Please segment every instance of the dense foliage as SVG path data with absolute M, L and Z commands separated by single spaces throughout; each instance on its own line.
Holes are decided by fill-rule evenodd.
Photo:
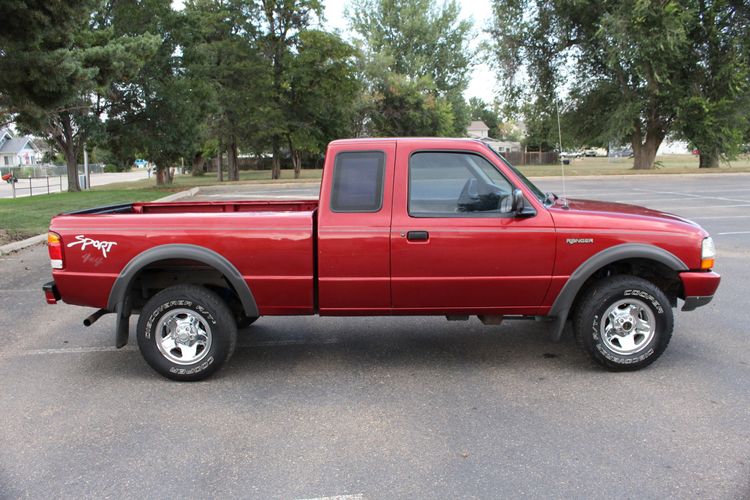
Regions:
M 331 139 L 356 136 L 462 136 L 470 120 L 484 120 L 494 138 L 518 139 L 518 131 L 501 122 L 502 115 L 522 118 L 529 148 L 557 148 L 556 110 L 559 100 L 566 147 L 632 143 L 635 168 L 652 168 L 657 148 L 667 135 L 684 138 L 701 151 L 701 166 L 716 166 L 721 157 L 730 157 L 750 140 L 750 4 L 740 0 L 553 0 L 493 0 L 489 53 L 498 70 L 502 98 L 489 102 L 464 99 L 473 62 L 483 56 L 468 48 L 474 32 L 470 21 L 461 20 L 457 0 L 349 0 L 347 12 L 352 41 L 324 29 L 323 0 L 188 0 L 177 10 L 171 0 L 0 0 L 0 122 L 46 138 L 67 161 L 70 190 L 78 190 L 77 166 L 84 147 L 124 168 L 140 157 L 156 163 L 158 183 L 170 183 L 170 167 L 184 165 L 200 176 L 208 162 L 227 163 L 227 180 L 238 180 L 241 155 L 264 164 L 270 155 L 273 179 L 279 177 L 282 161 L 299 173 L 304 161 L 317 162 Z
M 657 148 L 668 134 L 685 137 L 701 151 L 701 166 L 717 166 L 719 154 L 732 154 L 746 137 L 750 122 L 750 111 L 747 104 L 750 93 L 750 23 L 748 2 L 733 0 L 667 0 L 656 2 L 645 0 L 493 0 L 494 17 L 490 31 L 493 41 L 493 53 L 506 102 L 511 105 L 511 111 L 526 116 L 528 131 L 537 143 L 556 144 L 556 101 L 561 99 L 566 128 L 572 135 L 567 139 L 574 144 L 605 145 L 611 142 L 632 144 L 635 169 L 653 168 Z

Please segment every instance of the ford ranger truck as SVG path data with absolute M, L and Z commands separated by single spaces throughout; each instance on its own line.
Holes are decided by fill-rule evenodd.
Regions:
M 616 371 L 641 369 L 663 354 L 673 332 L 673 310 L 680 302 L 685 312 L 711 302 L 721 277 L 713 271 L 715 251 L 712 239 L 699 225 L 677 216 L 631 205 L 563 198 L 544 193 L 484 142 L 468 139 L 402 138 L 337 140 L 328 145 L 319 201 L 252 201 L 133 203 L 60 214 L 52 219 L 48 241 L 53 281 L 43 286 L 47 300 L 97 308 L 83 323 L 89 325 L 108 312 L 116 315 L 115 342 L 119 348 L 127 344 L 130 314 L 138 314 L 137 343 L 147 363 L 162 375 L 177 380 L 202 380 L 228 361 L 236 345 L 237 329 L 246 327 L 262 316 L 293 315 L 351 316 L 432 315 L 464 320 L 475 314 L 486 324 L 497 324 L 503 319 L 548 319 L 552 340 L 558 340 L 566 324 L 571 324 L 579 345 L 602 367 Z

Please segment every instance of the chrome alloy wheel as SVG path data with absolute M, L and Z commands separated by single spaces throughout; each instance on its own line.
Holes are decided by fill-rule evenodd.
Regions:
M 203 317 L 191 309 L 175 309 L 170 311 L 158 321 L 156 328 L 156 343 L 161 354 L 171 362 L 182 365 L 191 365 L 203 359 L 208 353 L 211 346 L 211 328 Z
M 653 311 L 647 304 L 637 298 L 630 298 L 616 301 L 608 308 L 603 316 L 600 329 L 601 337 L 606 347 L 617 354 L 630 355 L 637 353 L 646 347 L 654 337 L 656 326 L 656 319 Z

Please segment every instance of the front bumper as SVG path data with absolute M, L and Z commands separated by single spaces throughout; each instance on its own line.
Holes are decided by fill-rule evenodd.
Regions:
M 685 302 L 682 308 L 683 311 L 690 311 L 707 304 L 711 301 L 719 285 L 721 278 L 717 273 L 713 272 L 684 272 L 679 275 L 683 285 L 684 299 Z

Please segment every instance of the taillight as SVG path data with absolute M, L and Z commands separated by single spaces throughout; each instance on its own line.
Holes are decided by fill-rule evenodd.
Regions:
M 51 263 L 51 267 L 54 269 L 62 269 L 64 265 L 63 260 L 62 245 L 61 238 L 59 234 L 52 232 L 48 232 L 48 250 Z

